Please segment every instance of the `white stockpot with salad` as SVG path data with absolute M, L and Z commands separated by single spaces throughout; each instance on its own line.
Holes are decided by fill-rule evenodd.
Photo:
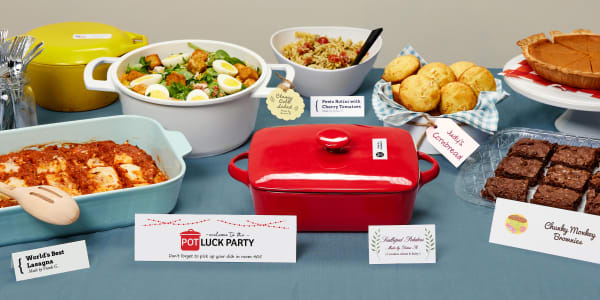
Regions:
M 204 40 L 178 40 L 152 44 L 133 51 L 119 58 L 113 57 L 102 57 L 92 61 L 86 67 L 84 73 L 84 81 L 87 88 L 93 90 L 118 92 L 123 113 L 147 116 L 156 119 L 169 129 L 182 131 L 190 141 L 193 149 L 189 156 L 196 157 L 216 155 L 235 149 L 246 141 L 254 129 L 259 103 L 255 98 L 265 98 L 273 89 L 265 87 L 271 78 L 272 69 L 285 71 L 287 80 L 293 81 L 295 71 L 288 64 L 267 64 L 262 57 L 247 48 L 224 42 Z M 91 77 L 95 68 L 105 63 L 111 63 L 106 81 L 96 80 Z

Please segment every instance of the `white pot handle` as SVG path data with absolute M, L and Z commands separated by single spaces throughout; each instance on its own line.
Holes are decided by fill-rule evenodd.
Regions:
M 269 72 L 276 70 L 285 71 L 285 78 L 290 81 L 293 82 L 295 75 L 295 71 L 290 65 L 286 64 L 268 64 Z M 254 98 L 266 98 L 275 88 L 268 88 L 267 86 L 269 82 L 267 81 L 260 87 L 256 91 L 252 96 Z
M 93 79 L 93 74 L 95 69 L 101 64 L 109 63 L 111 64 L 117 61 L 120 58 L 114 57 L 100 57 L 89 62 L 86 66 L 84 70 L 84 83 L 87 89 L 90 90 L 113 92 L 117 91 L 109 76 L 107 76 L 107 80 L 97 80 Z

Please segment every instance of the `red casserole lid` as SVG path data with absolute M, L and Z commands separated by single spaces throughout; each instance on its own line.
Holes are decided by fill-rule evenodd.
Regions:
M 254 134 L 248 156 L 248 183 L 256 189 L 270 191 L 320 193 L 388 193 L 401 192 L 417 188 L 419 181 L 419 169 L 417 153 L 410 135 L 404 130 L 392 128 L 360 125 L 324 125 L 306 125 L 278 127 L 261 129 Z

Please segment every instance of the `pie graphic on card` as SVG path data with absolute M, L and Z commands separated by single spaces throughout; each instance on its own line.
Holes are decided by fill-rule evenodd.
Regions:
M 588 89 L 600 89 L 600 35 L 587 30 L 579 29 L 569 33 L 563 33 L 559 31 L 551 31 L 549 40 L 544 33 L 536 34 L 516 42 L 522 49 L 523 54 L 534 71 L 543 78 L 550 81 L 574 87 Z

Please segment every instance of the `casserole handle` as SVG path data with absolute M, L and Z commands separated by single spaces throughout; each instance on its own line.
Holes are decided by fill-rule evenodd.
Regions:
M 94 80 L 93 75 L 94 71 L 99 65 L 107 63 L 111 64 L 117 61 L 120 58 L 114 57 L 101 57 L 93 60 L 87 64 L 84 70 L 84 81 L 85 85 L 88 90 L 104 91 L 109 92 L 116 92 L 114 85 L 111 81 L 109 75 L 106 80 Z
M 295 71 L 290 65 L 284 64 L 268 64 L 269 72 L 276 70 L 285 71 L 286 75 L 285 74 L 285 79 L 293 82 L 295 75 Z M 267 86 L 269 82 L 268 81 L 263 84 L 263 86 L 259 87 L 256 91 L 252 96 L 254 98 L 267 98 L 270 93 L 275 89 L 273 88 L 268 88 Z
M 183 157 L 188 154 L 192 151 L 192 147 L 182 132 L 176 131 L 164 131 L 167 139 L 174 150 L 177 156 Z
M 431 181 L 437 177 L 440 171 L 439 165 L 436 160 L 432 157 L 424 153 L 419 151 L 418 153 L 417 151 L 418 158 L 429 162 L 433 165 L 432 166 L 429 170 L 420 172 L 420 176 L 419 185 L 420 187 L 426 184 Z
M 145 35 L 128 32 L 124 32 L 130 39 L 131 37 L 131 43 L 125 44 L 122 49 L 123 53 L 126 53 L 130 51 L 146 45 L 148 44 L 148 40 L 146 36 Z
M 243 152 L 232 159 L 229 164 L 228 169 L 229 174 L 235 179 L 247 185 L 249 184 L 248 172 L 239 168 L 235 166 L 235 162 L 236 162 L 243 159 L 248 159 L 248 152 Z

